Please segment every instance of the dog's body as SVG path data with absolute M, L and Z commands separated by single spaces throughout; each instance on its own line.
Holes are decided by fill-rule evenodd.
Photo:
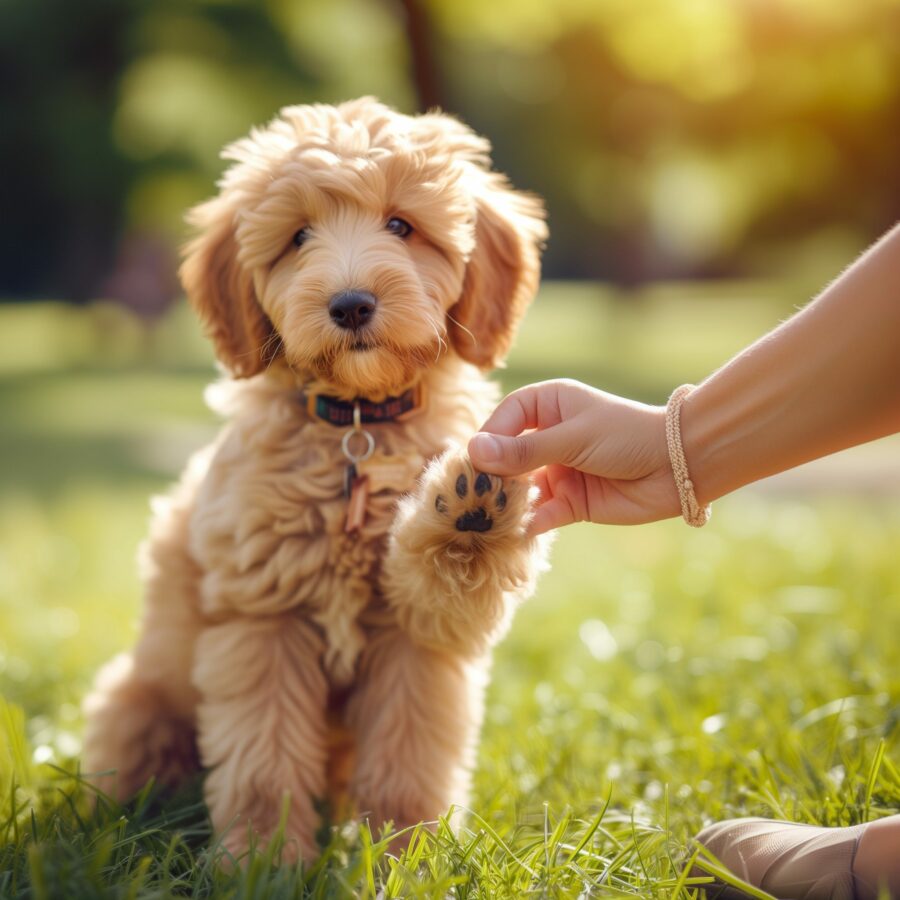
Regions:
M 391 819 L 397 827 L 435 818 L 465 800 L 491 646 L 503 634 L 515 601 L 530 591 L 543 557 L 537 543 L 525 535 L 529 512 L 528 484 L 476 473 L 456 448 L 476 430 L 497 397 L 479 371 L 500 361 L 538 281 L 538 246 L 545 235 L 539 204 L 489 171 L 485 142 L 445 116 L 405 117 L 367 99 L 338 107 L 295 107 L 231 151 L 238 162 L 224 177 L 221 194 L 194 213 L 202 233 L 189 248 L 182 279 L 234 379 L 218 385 L 215 404 L 230 419 L 217 440 L 193 459 L 176 491 L 156 505 L 150 538 L 144 549 L 145 611 L 138 647 L 106 666 L 88 703 L 85 767 L 105 787 L 127 797 L 152 777 L 173 785 L 202 765 L 210 771 L 204 788 L 214 824 L 236 856 L 248 846 L 247 822 L 264 841 L 276 829 L 285 794 L 290 795 L 286 853 L 310 859 L 316 854 L 317 801 L 343 793 L 374 827 Z M 370 493 L 357 522 L 348 524 L 347 455 L 362 456 L 367 439 L 310 411 L 319 394 L 332 404 L 381 401 L 413 389 L 424 399 L 401 416 L 356 425 L 371 436 L 375 456 L 358 464 Z

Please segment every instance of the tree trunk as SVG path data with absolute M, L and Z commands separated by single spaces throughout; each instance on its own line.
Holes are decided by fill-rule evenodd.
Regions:
M 422 0 L 400 0 L 400 5 L 403 9 L 412 70 L 411 74 L 416 91 L 419 111 L 424 111 L 431 108 L 444 106 L 443 88 L 436 58 L 434 35 L 428 13 Z

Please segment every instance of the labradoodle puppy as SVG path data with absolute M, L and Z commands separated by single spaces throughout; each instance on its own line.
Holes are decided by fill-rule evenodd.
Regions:
M 539 280 L 539 251 L 546 234 L 541 201 L 515 190 L 490 167 L 488 142 L 445 114 L 406 116 L 366 98 L 336 106 L 294 106 L 224 151 L 233 164 L 221 180 L 219 195 L 189 213 L 198 234 L 186 248 L 182 281 L 229 377 L 211 392 L 211 403 L 229 419 L 217 439 L 192 459 L 174 492 L 156 501 L 149 539 L 141 554 L 146 603 L 137 647 L 105 666 L 86 705 L 85 768 L 105 790 L 126 798 L 152 777 L 169 786 L 201 767 L 208 771 L 204 790 L 214 826 L 234 856 L 272 836 L 288 797 L 286 858 L 313 858 L 322 802 L 341 797 L 341 810 L 400 827 L 442 815 L 451 804 L 465 804 L 491 647 L 505 633 L 515 602 L 531 591 L 544 554 L 526 532 L 531 507 L 527 482 L 478 473 L 458 447 L 478 428 L 497 398 L 482 373 L 500 364 Z

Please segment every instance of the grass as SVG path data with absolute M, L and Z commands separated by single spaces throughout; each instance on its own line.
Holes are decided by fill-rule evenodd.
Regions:
M 184 458 L 216 425 L 200 402 L 209 358 L 188 321 L 177 313 L 148 335 L 127 317 L 107 309 L 78 312 L 43 306 L 0 310 L 0 473 L 0 759 L 0 898 L 490 897 L 692 897 L 700 887 L 681 864 L 694 852 L 689 837 L 711 819 L 757 813 L 837 826 L 900 811 L 899 688 L 895 646 L 900 620 L 900 509 L 895 500 L 843 494 L 801 495 L 749 490 L 718 503 L 712 523 L 699 533 L 673 521 L 634 529 L 576 526 L 561 533 L 539 595 L 520 609 L 511 636 L 498 648 L 470 812 L 456 833 L 444 822 L 419 832 L 402 855 L 389 835 L 370 834 L 365 825 L 338 823 L 322 830 L 322 860 L 306 870 L 278 867 L 274 855 L 256 852 L 243 870 L 230 872 L 219 866 L 196 783 L 177 798 L 161 800 L 151 788 L 124 808 L 102 799 L 95 807 L 77 777 L 81 699 L 98 664 L 132 641 L 139 598 L 132 557 L 146 526 L 148 494 L 162 488 Z M 698 377 L 791 309 L 789 290 L 730 285 L 727 315 L 713 286 L 693 293 L 658 289 L 626 307 L 592 286 L 552 286 L 541 296 L 504 378 L 505 386 L 562 373 L 658 401 L 674 383 Z M 700 336 L 673 342 L 672 333 Z

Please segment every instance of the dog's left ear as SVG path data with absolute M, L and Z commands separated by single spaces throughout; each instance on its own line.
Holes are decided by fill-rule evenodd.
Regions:
M 501 364 L 511 346 L 517 326 L 537 290 L 540 274 L 540 253 L 547 236 L 544 205 L 537 196 L 512 190 L 505 176 L 498 173 L 483 173 L 479 179 L 482 184 L 476 197 L 475 246 L 467 266 L 461 297 L 448 312 L 448 333 L 457 354 L 482 369 L 491 369 Z

